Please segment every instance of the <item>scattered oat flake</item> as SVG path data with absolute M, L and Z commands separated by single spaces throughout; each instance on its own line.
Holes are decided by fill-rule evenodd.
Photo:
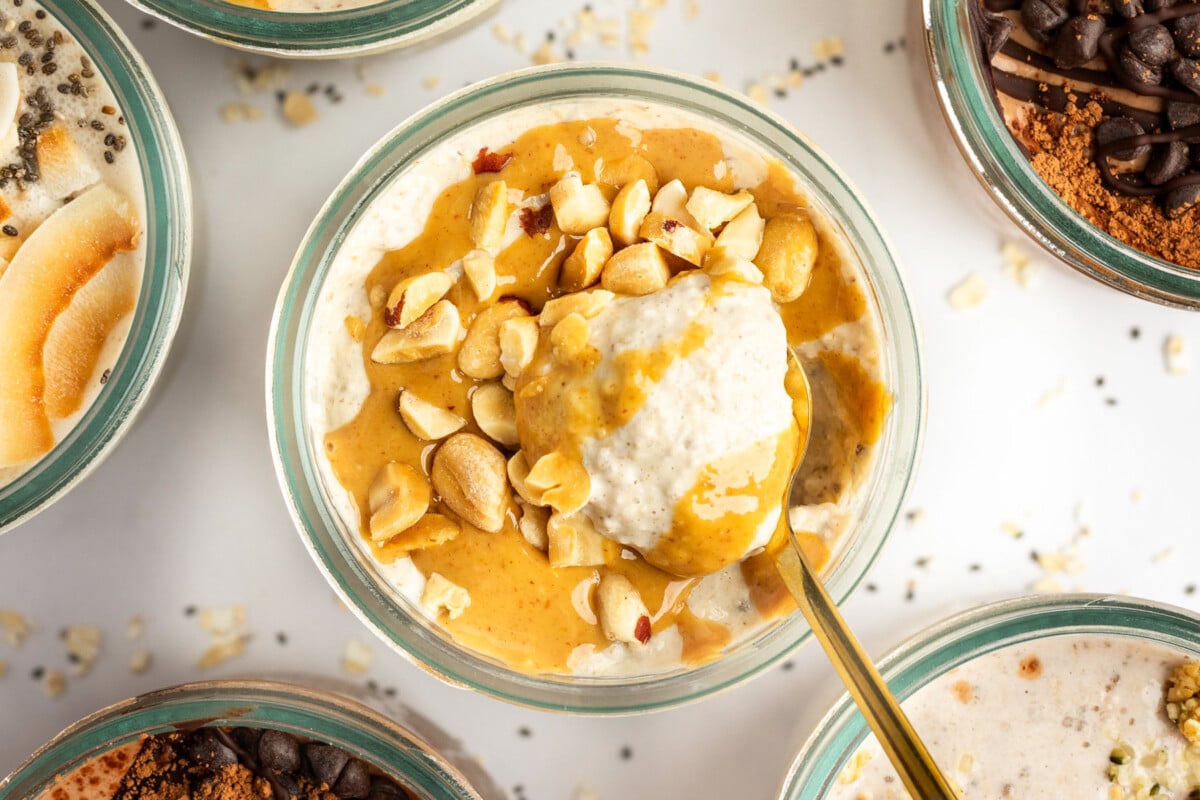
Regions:
M 200 609 L 199 622 L 201 629 L 214 635 L 224 635 L 236 633 L 244 627 L 246 616 L 244 606 L 237 605 L 226 607 L 212 607 Z
M 1010 241 L 1004 241 L 1001 246 L 1000 251 L 1004 264 L 1003 269 L 1004 273 L 1022 287 L 1027 289 L 1034 285 L 1041 270 L 1041 265 L 1033 261 L 1029 253 L 1017 243 Z
M 1190 364 L 1190 353 L 1186 342 L 1181 336 L 1171 335 L 1166 338 L 1163 347 L 1165 365 L 1169 374 L 1176 375 L 1186 374 L 1189 370 Z
M 1130 497 L 1133 502 L 1139 504 L 1144 501 L 1145 495 L 1144 489 L 1137 488 L 1132 491 Z
M 977 306 L 985 300 L 989 293 L 989 288 L 983 276 L 977 273 L 973 273 L 954 286 L 947 295 L 947 299 L 952 308 L 959 310 L 964 310 Z
M 232 64 L 235 75 L 235 82 L 242 94 L 251 94 L 259 92 L 280 90 L 285 86 L 291 75 L 291 67 L 284 61 L 271 61 L 253 64 L 242 60 L 235 60 Z
M 302 91 L 290 91 L 285 94 L 282 106 L 282 113 L 287 122 L 298 127 L 306 126 L 316 121 L 320 116 L 310 97 Z
M 906 512 L 906 520 L 911 525 L 917 524 L 923 520 L 926 512 L 922 509 L 918 508 Z
M 364 90 L 368 95 L 376 97 L 382 96 L 384 93 L 384 87 L 377 83 L 370 83 L 365 85 Z
M 580 785 L 576 788 L 573 795 L 573 800 L 601 800 L 601 797 L 599 793 L 589 787 Z
M 4 639 L 12 648 L 19 648 L 24 644 L 33 627 L 25 616 L 16 611 L 0 609 L 0 630 L 3 634 Z
M 42 689 L 44 694 L 47 698 L 54 699 L 59 697 L 65 692 L 67 685 L 66 675 L 61 670 L 55 669 L 50 669 L 45 674 L 42 683 Z
M 703 77 L 707 80 L 714 83 L 720 85 L 724 83 L 719 73 L 713 71 L 709 71 L 704 73 Z
M 95 626 L 74 625 L 64 628 L 61 635 L 66 647 L 68 657 L 73 665 L 72 672 L 77 677 L 83 677 L 88 673 L 100 652 L 102 636 L 99 628 Z
M 512 37 L 511 33 L 504 24 L 498 22 L 493 25 L 492 29 L 492 33 L 495 39 L 502 43 L 507 44 L 511 41 Z
M 769 100 L 769 93 L 766 87 L 762 83 L 754 82 L 748 88 L 747 93 L 750 98 L 762 104 L 767 104 Z
M 1172 558 L 1174 554 L 1174 551 L 1172 547 L 1168 547 L 1154 555 L 1152 559 L 1153 563 L 1164 563 Z
M 1063 591 L 1064 587 L 1058 580 L 1050 576 L 1045 576 L 1034 582 L 1030 587 L 1033 592 L 1041 594 L 1058 593 Z
M 1036 406 L 1038 408 L 1044 408 L 1062 396 L 1065 392 L 1065 383 L 1060 382 L 1058 385 L 1044 392 L 1038 399 Z
M 135 674 L 142 674 L 148 671 L 152 663 L 152 655 L 150 651 L 145 649 L 138 649 L 132 655 L 130 661 L 130 670 Z
M 425 78 L 422 83 L 425 89 L 435 89 L 440 84 L 441 80 L 440 76 L 436 75 L 430 75 Z
M 215 667 L 227 661 L 242 655 L 245 651 L 245 644 L 248 639 L 248 634 L 237 637 L 223 640 L 213 643 L 203 652 L 196 665 L 199 670 L 207 670 Z
M 1001 527 L 1002 531 L 1013 538 L 1021 538 L 1023 535 L 1023 531 L 1020 526 L 1012 522 L 1004 522 Z
M 843 56 L 845 51 L 843 38 L 836 36 L 823 38 L 814 44 L 813 51 L 816 57 L 821 60 L 825 60 L 837 57 Z
M 358 639 L 352 639 L 347 642 L 342 661 L 342 667 L 345 672 L 354 675 L 362 675 L 368 673 L 374 658 L 374 653 Z
M 535 65 L 545 65 L 549 64 L 560 63 L 566 60 L 564 56 L 549 42 L 545 42 L 542 46 L 537 49 L 531 56 L 532 60 Z
M 260 108 L 252 104 L 240 102 L 224 104 L 220 110 L 220 115 L 223 122 L 230 123 L 245 121 L 257 121 L 263 119 L 263 113 Z
M 143 618 L 140 616 L 132 616 L 127 624 L 126 633 L 128 639 L 135 640 L 141 637 L 144 631 L 145 625 Z

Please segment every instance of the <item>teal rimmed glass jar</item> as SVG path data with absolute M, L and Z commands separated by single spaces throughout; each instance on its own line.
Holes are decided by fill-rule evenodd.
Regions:
M 1002 601 L 958 614 L 917 634 L 883 658 L 878 665 L 882 675 L 901 702 L 937 678 L 971 660 L 1006 647 L 1060 636 L 1088 635 L 1107 642 L 1117 637 L 1165 646 L 1194 658 L 1200 657 L 1200 618 L 1191 612 L 1136 598 L 1074 594 L 1033 596 Z M 844 695 L 820 722 L 796 757 L 783 782 L 779 800 L 815 800 L 824 799 L 869 733 L 865 721 L 848 695 Z
M 455 766 L 417 734 L 385 716 L 342 695 L 279 682 L 224 680 L 187 684 L 142 695 L 98 711 L 61 732 L 0 783 L 0 800 L 30 800 L 38 797 L 58 777 L 107 752 L 144 736 L 207 726 L 239 726 L 278 730 L 341 748 L 397 781 L 423 800 L 484 800 Z
M 937 100 L 952 137 L 971 171 L 1005 215 L 1045 249 L 1075 269 L 1103 283 L 1140 298 L 1178 307 L 1200 308 L 1200 273 L 1149 255 L 1127 245 L 1091 224 L 1074 210 L 1040 178 L 1008 130 L 987 87 L 978 39 L 970 20 L 970 7 L 981 0 L 921 0 L 924 48 Z
M 832 595 L 840 602 L 851 594 L 880 552 L 914 476 L 924 412 L 924 385 L 916 326 L 906 290 L 890 246 L 862 199 L 825 156 L 789 124 L 748 100 L 711 83 L 664 71 L 613 65 L 559 65 L 515 72 L 460 91 L 402 123 L 366 154 L 322 209 L 300 248 L 278 302 L 269 346 L 267 377 L 269 428 L 279 478 L 293 518 L 315 561 L 351 609 L 388 644 L 442 679 L 523 705 L 579 713 L 606 714 L 644 712 L 692 701 L 739 684 L 781 660 L 808 636 L 807 626 L 797 614 L 738 641 L 714 662 L 696 667 L 617 677 L 524 674 L 463 647 L 425 617 L 415 603 L 391 587 L 358 543 L 357 513 L 345 513 L 345 493 L 323 466 L 323 444 L 314 434 L 309 399 L 313 371 L 306 356 L 322 343 L 313 333 L 313 319 L 336 257 L 358 226 L 380 218 L 372 204 L 416 164 L 436 158 L 440 147 L 470 161 L 479 145 L 451 141 L 463 133 L 511 119 L 519 133 L 522 113 L 552 113 L 578 103 L 603 102 L 639 104 L 682 115 L 709 131 L 719 131 L 759 152 L 778 159 L 790 170 L 848 259 L 858 266 L 881 337 L 880 373 L 894 400 L 871 473 L 865 477 L 856 507 L 862 511 L 833 555 L 825 576 Z M 364 256 L 363 276 L 375 262 Z
M 415 44 L 448 32 L 476 18 L 494 6 L 499 0 L 384 0 L 360 7 L 318 12 L 297 12 L 275 11 L 238 4 L 225 0 L 129 0 L 135 7 L 208 40 L 239 49 L 287 58 L 324 58 L 366 55 Z
M 145 263 L 139 298 L 132 317 L 130 333 L 105 385 L 74 427 L 49 452 L 15 480 L 0 489 L 0 532 L 8 530 L 54 502 L 98 465 L 129 429 L 163 366 L 181 316 L 190 265 L 193 238 L 192 199 L 186 156 L 167 103 L 144 62 L 112 20 L 90 0 L 40 0 L 40 4 L 81 45 L 113 92 L 124 115 L 131 149 L 136 153 L 145 199 Z

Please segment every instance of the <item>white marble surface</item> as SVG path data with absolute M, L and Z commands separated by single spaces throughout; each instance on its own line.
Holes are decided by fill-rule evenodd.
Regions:
M 581 0 L 507 0 L 488 21 L 436 45 L 366 61 L 367 81 L 383 87 L 382 97 L 367 94 L 352 62 L 298 65 L 290 85 L 335 83 L 346 99 L 336 107 L 318 98 L 321 120 L 299 131 L 282 123 L 271 95 L 241 97 L 232 81 L 231 53 L 160 24 L 145 30 L 142 16 L 116 0 L 103 0 L 146 56 L 174 107 L 192 159 L 198 203 L 207 218 L 182 329 L 168 370 L 135 429 L 102 469 L 58 505 L 0 540 L 0 606 L 27 613 L 38 629 L 23 650 L 0 647 L 9 669 L 0 680 L 0 772 L 8 771 L 69 721 L 133 693 L 200 677 L 194 665 L 207 640 L 185 607 L 244 604 L 254 637 L 245 656 L 213 671 L 212 675 L 298 670 L 337 675 L 347 640 L 360 639 L 377 654 L 369 676 L 439 721 L 480 756 L 500 784 L 531 800 L 565 800 L 586 786 L 605 798 L 771 798 L 790 758 L 798 726 L 827 703 L 833 675 L 815 646 L 747 686 L 693 706 L 639 718 L 583 719 L 528 712 L 442 685 L 377 644 L 336 602 L 296 537 L 279 495 L 267 448 L 263 394 L 264 352 L 271 308 L 296 244 L 323 199 L 362 151 L 401 119 L 444 92 L 530 61 L 494 38 L 490 25 L 499 20 L 537 45 Z M 899 527 L 865 590 L 847 606 L 847 615 L 875 654 L 947 611 L 1027 590 L 1043 575 L 1029 551 L 1057 552 L 1074 541 L 1081 507 L 1090 534 L 1078 544 L 1078 572 L 1056 576 L 1066 588 L 1133 593 L 1195 608 L 1198 599 L 1185 592 L 1200 552 L 1194 502 L 1200 467 L 1200 363 L 1187 376 L 1168 375 L 1161 352 L 1168 333 L 1200 344 L 1200 317 L 1131 300 L 1048 263 L 1035 287 L 1024 290 L 1003 274 L 999 235 L 945 176 L 953 162 L 915 110 L 908 59 L 884 50 L 906 28 L 902 4 L 861 0 L 701 0 L 693 20 L 672 0 L 652 33 L 645 61 L 700 73 L 714 70 L 736 87 L 786 69 L 793 56 L 811 64 L 814 44 L 827 34 L 845 37 L 845 65 L 816 76 L 772 105 L 824 146 L 872 202 L 904 261 L 925 334 L 930 397 L 925 455 L 911 504 L 924 518 Z M 50 701 L 30 675 L 36 667 L 67 667 L 58 629 L 64 624 L 96 624 L 105 630 L 104 652 L 91 673 Z M 992 294 L 976 309 L 956 312 L 945 301 L 947 289 L 973 271 L 985 277 Z M 218 110 L 228 102 L 253 102 L 266 113 L 260 122 L 225 123 Z M 145 675 L 131 674 L 128 656 L 140 645 L 153 650 L 155 664 Z M 137 613 L 148 621 L 141 643 L 126 640 L 126 620 Z M 596 45 L 578 48 L 580 57 L 630 57 Z M 633 3 L 596 1 L 602 15 Z M 1007 522 L 1025 531 L 1019 540 L 1003 530 Z

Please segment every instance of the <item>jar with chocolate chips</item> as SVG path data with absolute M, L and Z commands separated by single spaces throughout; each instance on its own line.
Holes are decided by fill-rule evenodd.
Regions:
M 1129 293 L 1171 304 L 1195 307 L 1200 299 L 1200 126 L 1200 1 L 1179 0 L 971 0 L 967 4 L 924 0 L 924 19 L 935 90 L 954 135 L 974 172 L 1005 212 L 1040 243 L 1071 266 Z
M 491 796 L 477 791 L 449 759 L 413 731 L 341 694 L 320 692 L 285 683 L 224 681 L 181 686 L 138 697 L 94 714 L 61 733 L 0 784 L 0 798 L 30 800 L 102 800 L 181 797 L 227 800 L 486 800 Z

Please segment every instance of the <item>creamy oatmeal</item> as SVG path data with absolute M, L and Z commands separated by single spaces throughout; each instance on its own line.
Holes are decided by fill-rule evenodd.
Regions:
M 881 374 L 879 332 L 859 270 L 785 168 L 686 112 L 623 101 L 595 100 L 542 106 L 496 117 L 446 141 L 405 170 L 369 207 L 338 253 L 320 292 L 306 355 L 306 410 L 324 478 L 340 514 L 385 581 L 469 648 L 526 672 L 605 674 L 662 671 L 707 661 L 795 608 L 774 570 L 771 550 L 782 545 L 780 512 L 801 441 L 812 431 L 790 514 L 813 561 L 825 565 L 853 524 L 891 400 Z M 812 386 L 813 412 L 801 401 L 800 362 Z
M 16 479 L 54 447 L 78 422 L 99 393 L 124 344 L 140 290 L 145 255 L 142 234 L 145 217 L 140 168 L 118 101 L 88 56 L 47 11 L 31 0 L 8 0 L 0 10 L 0 202 L 0 487 Z
M 1193 696 L 1179 672 L 1186 655 L 1161 645 L 1115 636 L 1064 635 L 1007 647 L 979 657 L 931 682 L 902 704 L 911 721 L 962 799 L 1055 797 L 1130 800 L 1153 797 L 1178 800 L 1200 793 L 1200 747 L 1183 736 L 1169 717 L 1188 717 L 1179 707 Z M 889 800 L 909 797 L 873 736 L 848 762 L 826 797 L 838 800 Z

